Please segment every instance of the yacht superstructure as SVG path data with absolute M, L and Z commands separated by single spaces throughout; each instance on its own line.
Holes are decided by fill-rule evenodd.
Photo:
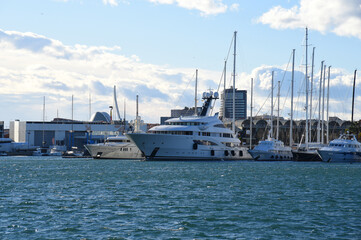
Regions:
M 165 125 L 161 125 L 153 127 L 146 133 L 131 133 L 127 135 L 137 146 L 144 154 L 147 160 L 232 160 L 249 159 L 252 157 L 247 153 L 247 149 L 240 146 L 240 141 L 230 129 L 226 128 L 221 120 L 219 120 L 218 115 L 213 116 L 209 116 L 212 100 L 218 99 L 218 93 L 203 93 L 203 98 L 204 102 L 200 116 L 180 117 L 167 120 Z

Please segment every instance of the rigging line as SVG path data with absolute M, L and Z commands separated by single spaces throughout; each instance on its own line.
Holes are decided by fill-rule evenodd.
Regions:
M 176 106 L 179 106 L 180 101 L 182 97 L 183 97 L 185 92 L 188 88 L 189 85 L 192 80 L 193 82 L 193 80 L 195 76 L 195 72 L 194 71 L 192 78 L 190 78 L 190 79 L 187 84 L 187 85 L 180 96 L 179 96 Z
M 289 59 L 288 63 L 284 72 L 283 78 L 281 82 L 281 87 L 282 87 L 285 77 L 286 74 L 290 63 L 292 58 L 293 50 L 292 52 Z M 281 113 L 283 113 L 281 114 L 279 115 L 282 115 L 284 113 L 283 112 L 287 99 L 289 92 L 289 90 L 285 98 L 282 109 Z M 290 91 L 290 88 L 289 89 Z
M 234 39 L 234 35 L 233 35 L 229 48 L 227 55 L 227 57 L 225 59 L 226 62 L 228 62 L 229 55 L 233 44 Z M 219 92 L 220 86 L 222 82 L 224 73 L 224 70 L 223 70 L 221 75 L 217 90 L 217 92 Z M 213 111 L 215 104 L 216 101 L 214 101 L 212 105 L 211 114 L 212 116 L 213 112 Z

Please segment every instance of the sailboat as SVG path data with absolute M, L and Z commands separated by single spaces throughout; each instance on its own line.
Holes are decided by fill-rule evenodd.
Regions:
M 293 156 L 292 155 L 291 148 L 284 145 L 283 141 L 278 140 L 278 132 L 279 134 L 278 123 L 277 126 L 277 138 L 273 138 L 273 83 L 274 73 L 272 70 L 272 75 L 271 98 L 271 128 L 267 140 L 261 141 L 252 149 L 248 150 L 253 159 L 257 161 L 288 161 L 292 160 Z M 279 106 L 280 88 L 280 84 L 278 81 L 278 111 L 277 122 L 279 122 Z
M 306 91 L 306 115 L 305 138 L 305 143 L 303 144 L 300 143 L 297 148 L 292 150 L 293 157 L 295 161 L 322 161 L 317 151 L 319 149 L 325 145 L 319 140 L 320 136 L 318 133 L 318 141 L 314 142 L 310 141 L 311 139 L 311 125 L 309 128 L 308 124 L 312 125 L 311 124 L 312 114 L 312 95 L 311 96 L 310 100 L 310 104 L 308 104 L 308 62 L 308 30 L 306 27 L 306 43 L 305 47 L 306 53 L 305 75 Z M 321 67 L 320 81 L 319 110 L 319 126 L 320 124 L 321 102 L 321 94 L 322 74 L 324 70 L 323 62 L 322 60 Z M 311 82 L 311 88 L 312 88 L 313 76 L 314 56 L 314 52 L 315 48 L 313 48 L 312 59 Z M 310 113 L 310 117 L 308 117 L 308 108 Z M 325 73 L 323 77 L 325 83 Z M 323 83 L 323 90 L 325 86 Z M 310 90 L 311 94 L 313 89 Z M 322 135 L 323 137 L 323 130 Z M 323 117 L 323 112 L 322 115 Z

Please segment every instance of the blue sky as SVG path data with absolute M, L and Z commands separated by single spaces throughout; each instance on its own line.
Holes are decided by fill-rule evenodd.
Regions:
M 260 114 L 269 113 L 267 100 L 270 90 L 270 71 L 276 71 L 276 80 L 282 80 L 292 49 L 296 49 L 296 70 L 300 72 L 295 84 L 296 116 L 303 117 L 304 88 L 303 77 L 305 27 L 309 26 L 309 52 L 316 46 L 315 63 L 315 84 L 317 84 L 321 60 L 325 60 L 327 65 L 331 65 L 330 104 L 330 116 L 338 116 L 344 119 L 350 118 L 353 70 L 357 68 L 361 70 L 361 4 L 359 0 L 335 0 L 329 3 L 319 0 L 252 1 L 230 0 L 78 0 L 14 0 L 10 1 L 0 0 L 0 118 L 6 125 L 14 119 L 27 120 L 42 120 L 42 97 L 46 97 L 46 119 L 50 120 L 57 116 L 71 118 L 71 94 L 75 95 L 74 118 L 81 120 L 89 120 L 89 93 L 92 99 L 92 111 L 108 111 L 108 106 L 113 104 L 112 87 L 117 84 L 119 105 L 122 113 L 123 100 L 127 102 L 127 120 L 135 117 L 135 95 L 140 94 L 140 114 L 146 122 L 159 122 L 159 117 L 170 115 L 170 109 L 193 105 L 194 71 L 199 68 L 199 94 L 209 88 L 217 88 L 234 31 L 237 31 L 237 88 L 250 90 L 250 77 L 255 78 L 255 111 Z M 289 77 L 285 77 L 281 90 L 282 114 L 287 118 L 289 111 Z M 358 77 L 356 106 L 360 105 L 360 77 Z M 356 119 L 361 118 L 361 112 L 356 109 Z M 230 56 L 227 73 L 232 69 Z

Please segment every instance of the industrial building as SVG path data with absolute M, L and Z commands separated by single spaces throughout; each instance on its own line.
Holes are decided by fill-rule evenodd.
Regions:
M 17 142 L 26 142 L 31 146 L 48 147 L 52 145 L 65 145 L 69 149 L 76 146 L 79 150 L 83 150 L 85 144 L 92 142 L 103 142 L 107 136 L 113 136 L 121 133 L 125 130 L 129 130 L 133 129 L 127 124 L 125 129 L 123 121 L 114 121 L 110 122 L 110 118 L 108 114 L 104 112 L 98 112 L 92 116 L 91 121 L 78 121 L 66 119 L 56 118 L 52 121 L 22 121 L 16 120 L 10 122 L 10 138 Z

